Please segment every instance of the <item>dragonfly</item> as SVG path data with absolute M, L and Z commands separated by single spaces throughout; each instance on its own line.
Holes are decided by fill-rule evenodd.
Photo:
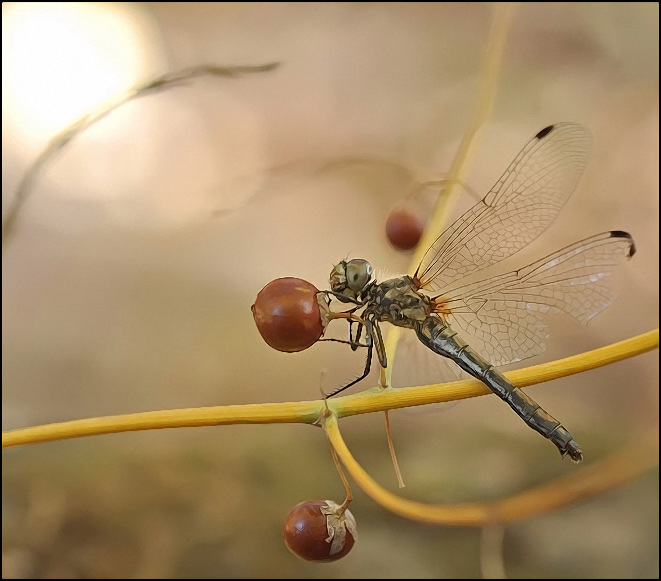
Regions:
M 620 230 L 602 232 L 567 246 L 527 266 L 506 273 L 480 279 L 479 273 L 527 247 L 551 225 L 576 188 L 586 166 L 592 139 L 589 131 L 579 124 L 566 122 L 545 127 L 529 140 L 487 194 L 441 233 L 426 252 L 414 274 L 376 282 L 372 265 L 365 259 L 343 260 L 334 266 L 329 277 L 330 291 L 326 291 L 329 304 L 332 298 L 351 306 L 345 313 L 349 323 L 349 342 L 353 349 L 368 348 L 363 375 L 328 395 L 336 395 L 365 378 L 370 372 L 374 350 L 381 368 L 388 365 L 380 324 L 387 323 L 414 331 L 421 343 L 435 353 L 451 360 L 464 371 L 481 381 L 508 405 L 531 428 L 555 444 L 561 454 L 576 462 L 583 460 L 581 447 L 566 427 L 546 411 L 528 395 L 514 386 L 496 367 L 538 354 L 544 350 L 549 327 L 543 318 L 550 313 L 563 313 L 585 323 L 609 306 L 617 298 L 607 282 L 613 270 L 622 260 L 631 258 L 636 250 L 632 235 Z M 486 348 L 482 355 L 471 347 L 469 337 L 474 337 Z

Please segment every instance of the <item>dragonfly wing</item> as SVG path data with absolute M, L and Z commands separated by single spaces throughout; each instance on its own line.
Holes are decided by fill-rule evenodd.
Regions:
M 577 186 L 586 165 L 591 142 L 590 134 L 583 126 L 573 123 L 558 123 L 542 130 L 528 142 L 486 196 L 445 230 L 426 252 L 414 277 L 421 288 L 440 291 L 450 283 L 509 257 L 530 243 L 549 227 Z
M 467 377 L 455 362 L 432 351 L 421 342 L 413 330 L 405 329 L 401 333 L 396 349 L 394 359 L 391 365 L 392 369 L 391 382 L 392 387 L 403 387 L 415 385 L 428 385 L 442 382 L 455 381 Z
M 544 315 L 552 312 L 568 314 L 584 324 L 609 306 L 616 298 L 615 292 L 609 285 L 609 279 L 614 268 L 624 259 L 634 255 L 635 247 L 632 237 L 627 232 L 611 231 L 596 235 L 566 247 L 524 268 L 500 276 L 455 288 L 444 295 L 434 299 L 439 313 L 444 313 L 450 325 L 479 340 L 485 350 L 483 354 L 495 365 L 502 365 L 530 357 L 543 351 L 548 334 Z
M 466 341 L 488 361 L 495 366 L 500 366 L 536 355 L 544 351 L 546 347 L 546 340 L 549 335 L 548 326 L 543 319 L 531 312 L 514 311 L 510 308 L 505 310 L 499 301 L 493 300 L 479 304 L 472 303 L 473 312 L 454 315 L 450 320 L 451 326 L 467 335 Z

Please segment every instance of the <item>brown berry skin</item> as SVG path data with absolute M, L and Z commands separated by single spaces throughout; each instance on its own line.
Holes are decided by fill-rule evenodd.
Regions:
M 354 516 L 347 510 L 340 511 L 340 506 L 331 501 L 319 500 L 308 500 L 300 503 L 293 508 L 286 518 L 283 533 L 286 547 L 296 556 L 306 561 L 319 562 L 329 562 L 337 560 L 347 555 L 353 547 L 356 536 L 356 528 Z
M 404 251 L 412 249 L 416 247 L 422 235 L 425 225 L 421 219 L 411 212 L 400 208 L 392 211 L 388 217 L 386 224 L 386 235 L 389 242 L 395 249 Z
M 317 298 L 318 288 L 303 279 L 292 277 L 277 278 L 268 284 L 258 293 L 255 303 L 251 308 L 256 325 L 263 339 L 274 349 L 285 352 L 297 352 L 308 348 L 320 338 L 324 331 L 319 304 Z

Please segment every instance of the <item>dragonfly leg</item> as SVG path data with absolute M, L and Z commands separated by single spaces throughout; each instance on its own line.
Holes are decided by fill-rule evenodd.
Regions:
M 349 322 L 350 331 L 349 329 L 350 340 L 355 344 L 352 346 L 352 350 L 356 350 L 359 345 L 360 347 L 360 340 L 362 333 L 363 327 L 363 323 L 357 323 L 358 327 L 356 333 L 355 338 L 351 336 L 352 330 L 352 325 L 356 322 L 351 320 Z
M 330 296 L 334 297 L 339 301 L 343 303 L 349 303 L 354 304 L 358 307 L 362 306 L 362 303 L 356 299 L 351 298 L 331 290 L 323 290 L 325 291 L 320 291 L 320 295 L 322 293 L 326 295 L 326 296 L 330 303 Z
M 381 367 L 385 369 L 387 366 L 387 358 L 384 344 L 383 339 L 380 328 L 377 322 L 375 321 L 372 323 L 373 327 L 373 331 L 372 335 L 374 339 L 374 343 L 377 354 Z
M 364 326 L 365 326 L 368 351 L 364 371 L 360 376 L 349 383 L 330 393 L 327 397 L 331 397 L 338 394 L 359 382 L 369 375 L 371 368 L 373 350 L 375 341 L 373 340 L 375 336 L 374 333 L 374 328 L 377 327 L 377 335 L 382 346 L 381 334 L 375 323 L 369 319 L 367 319 Z M 379 359 L 382 357 L 379 354 Z
M 367 343 L 357 343 L 352 340 L 347 340 L 332 338 L 321 338 L 317 340 L 320 341 L 336 342 L 340 343 L 347 344 L 351 346 L 353 350 L 357 350 L 359 348 L 366 348 L 371 346 Z

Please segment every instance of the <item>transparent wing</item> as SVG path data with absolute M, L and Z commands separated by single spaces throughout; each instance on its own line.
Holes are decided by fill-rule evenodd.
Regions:
M 420 288 L 439 291 L 468 274 L 497 263 L 522 249 L 548 228 L 575 189 L 586 165 L 591 142 L 590 134 L 584 127 L 573 123 L 558 123 L 542 130 L 527 143 L 487 195 L 446 229 L 426 252 L 414 277 Z
M 411 386 L 422 386 L 471 378 L 453 360 L 435 353 L 424 345 L 418 338 L 414 330 L 403 329 L 396 347 L 394 360 L 388 362 L 392 369 L 390 386 L 394 388 L 405 388 Z M 456 401 L 402 408 L 396 413 L 411 416 L 423 416 L 431 414 L 441 414 L 461 405 L 461 400 Z
M 542 316 L 551 312 L 566 313 L 584 324 L 607 307 L 616 299 L 615 291 L 609 286 L 609 278 L 618 264 L 635 253 L 633 238 L 626 232 L 612 231 L 596 235 L 566 247 L 524 268 L 492 278 L 454 288 L 434 299 L 436 313 L 447 319 L 451 326 L 479 340 L 485 350 L 482 354 L 494 365 L 503 365 L 532 356 L 544 351 L 548 330 Z
M 394 360 L 388 364 L 392 367 L 391 386 L 396 388 L 414 385 L 428 385 L 442 382 L 453 381 L 468 377 L 453 360 L 439 355 L 428 348 L 419 340 L 414 330 L 408 329 L 402 329 L 396 349 Z

